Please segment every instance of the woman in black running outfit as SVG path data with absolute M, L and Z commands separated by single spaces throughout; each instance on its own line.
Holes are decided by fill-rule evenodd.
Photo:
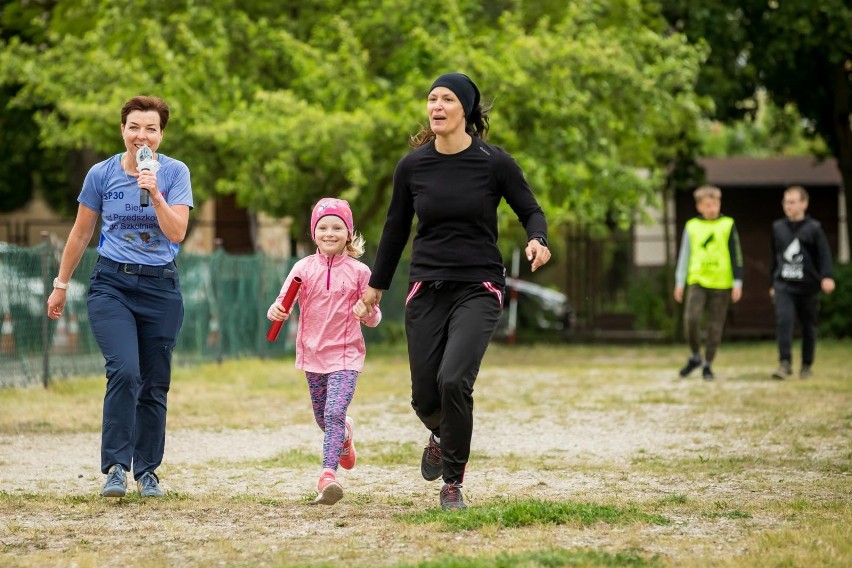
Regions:
M 421 460 L 421 473 L 428 481 L 444 476 L 439 502 L 444 509 L 466 508 L 460 488 L 469 456 L 473 424 L 473 387 L 487 346 L 501 314 L 506 271 L 497 244 L 497 207 L 504 198 L 517 215 L 527 234 L 526 254 L 534 271 L 549 261 L 551 254 L 547 246 L 547 221 L 517 163 L 502 149 L 483 142 L 488 132 L 488 108 L 481 106 L 479 89 L 467 75 L 451 72 L 435 79 L 427 96 L 428 125 L 409 140 L 414 149 L 398 162 L 394 176 L 392 197 L 364 302 L 370 309 L 380 300 L 382 291 L 388 288 L 402 252 L 408 242 L 413 216 L 418 218 L 412 251 L 405 319 L 412 387 L 412 407 L 431 434 Z

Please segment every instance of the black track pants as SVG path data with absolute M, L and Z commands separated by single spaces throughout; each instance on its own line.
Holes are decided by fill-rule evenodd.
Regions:
M 794 294 L 776 286 L 775 293 L 775 305 L 777 332 L 777 338 L 779 353 L 779 360 L 792 363 L 792 349 L 795 321 L 797 317 L 801 325 L 802 339 L 801 364 L 809 366 L 814 363 L 819 307 L 819 294 Z
M 501 315 L 503 289 L 491 283 L 443 282 L 413 283 L 406 302 L 406 329 L 412 385 L 412 407 L 425 426 L 440 438 L 443 457 L 443 478 L 445 482 L 461 482 L 469 456 L 473 424 L 473 390 L 483 357 Z

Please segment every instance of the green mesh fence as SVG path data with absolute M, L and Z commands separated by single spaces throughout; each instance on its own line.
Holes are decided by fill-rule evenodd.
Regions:
M 91 332 L 86 303 L 89 277 L 97 260 L 96 249 L 87 249 L 70 283 L 63 317 L 55 321 L 46 317 L 46 300 L 52 289 L 52 279 L 57 273 L 62 250 L 48 243 L 25 249 L 3 244 L 0 250 L 0 313 L 3 317 L 0 344 L 0 386 L 48 385 L 49 381 L 76 375 L 103 373 L 103 358 Z M 276 342 L 270 344 L 265 338 L 270 323 L 265 317 L 268 306 L 275 298 L 285 277 L 297 259 L 282 260 L 260 255 L 233 255 L 218 251 L 210 255 L 181 254 L 177 261 L 185 307 L 185 315 L 174 357 L 175 365 L 216 361 L 238 357 L 280 357 L 293 352 L 296 318 L 291 318 L 284 326 Z M 376 330 L 364 328 L 368 341 L 396 341 L 402 337 L 403 304 L 406 267 L 402 266 L 394 280 L 394 289 L 387 291 L 382 301 L 383 322 Z

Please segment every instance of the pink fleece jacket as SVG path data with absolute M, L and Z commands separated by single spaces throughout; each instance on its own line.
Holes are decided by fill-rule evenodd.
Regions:
M 300 311 L 296 345 L 296 367 L 305 371 L 323 374 L 340 370 L 362 371 L 366 350 L 360 322 L 352 312 L 353 306 L 362 296 L 368 285 L 370 270 L 365 264 L 345 254 L 330 257 L 318 252 L 296 262 L 285 281 L 276 300 L 280 302 L 294 277 L 299 277 L 303 281 L 297 296 Z M 376 327 L 381 320 L 381 312 L 376 305 L 371 316 L 367 316 L 364 322 L 368 327 Z

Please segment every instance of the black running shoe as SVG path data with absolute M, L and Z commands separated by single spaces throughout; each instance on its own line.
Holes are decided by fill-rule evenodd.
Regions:
M 709 381 L 715 379 L 715 377 L 710 365 L 706 365 L 703 367 L 702 374 L 702 378 Z
M 440 494 L 440 503 L 443 510 L 459 510 L 466 509 L 467 506 L 464 502 L 461 490 L 462 486 L 458 483 L 447 483 L 442 487 Z
M 434 435 L 430 435 L 429 442 L 424 448 L 421 460 L 421 473 L 424 479 L 430 481 L 438 479 L 442 475 L 443 471 L 442 451 L 439 443 L 434 440 Z
M 684 367 L 680 369 L 679 373 L 680 377 L 685 378 L 696 369 L 701 366 L 702 362 L 700 358 L 692 357 L 688 359 L 687 363 Z

